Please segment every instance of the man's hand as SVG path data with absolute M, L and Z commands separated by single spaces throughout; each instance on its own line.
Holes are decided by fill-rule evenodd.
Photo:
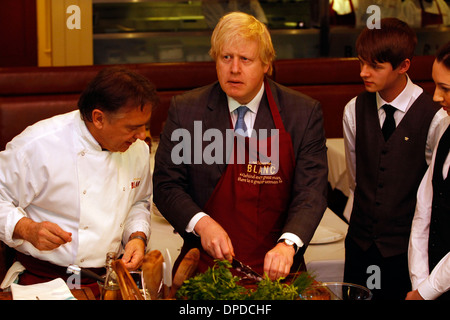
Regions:
M 13 238 L 26 240 L 39 250 L 43 251 L 56 249 L 61 245 L 66 243 L 72 241 L 72 234 L 61 229 L 57 224 L 46 221 L 38 223 L 26 217 L 20 219 L 16 225 L 13 234 Z
M 128 270 L 136 270 L 142 265 L 145 254 L 145 250 L 146 244 L 141 238 L 136 238 L 129 241 L 128 242 L 125 247 L 125 251 L 123 255 L 122 260 Z M 146 235 L 141 232 L 136 232 L 129 237 L 131 238 L 136 235 L 140 235 L 146 239 Z
M 271 280 L 275 280 L 281 277 L 286 277 L 289 273 L 291 267 L 293 263 L 293 258 L 295 254 L 294 248 L 285 244 L 283 242 L 279 243 L 265 255 L 264 264 L 264 273 L 266 273 Z
M 234 250 L 232 245 L 231 240 L 226 232 L 222 227 L 222 226 L 209 216 L 203 216 L 197 223 L 195 227 L 195 232 L 200 236 L 203 249 L 212 257 L 215 259 L 226 260 L 224 259 L 231 261 L 234 255 Z
M 405 300 L 424 300 L 423 298 L 418 291 L 419 290 L 416 290 L 408 292 Z

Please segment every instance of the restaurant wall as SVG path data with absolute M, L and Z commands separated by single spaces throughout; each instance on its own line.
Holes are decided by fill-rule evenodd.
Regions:
M 36 0 L 37 12 L 38 60 L 38 66 L 64 66 L 93 65 L 92 0 Z
M 211 22 L 211 15 L 205 8 L 205 3 L 225 2 L 221 0 L 195 1 L 170 0 L 166 1 L 148 0 L 1 0 L 0 8 L 0 66 L 56 66 L 104 64 L 146 63 L 157 62 L 185 62 L 208 61 L 209 39 L 214 26 Z M 382 2 L 375 0 L 352 0 L 356 4 L 361 4 L 356 15 L 358 21 L 352 25 L 334 25 L 330 16 L 329 0 L 250 0 L 259 3 L 272 36 L 278 60 L 326 57 L 356 57 L 354 45 L 358 35 L 370 15 L 361 19 L 361 13 L 368 4 L 376 3 L 381 6 Z M 450 14 L 448 7 L 450 0 L 439 0 L 440 4 L 446 6 L 444 24 L 421 27 L 414 23 L 414 27 L 419 39 L 415 55 L 433 55 L 440 45 L 450 40 L 449 18 Z M 76 20 L 80 23 L 78 28 L 69 28 L 68 25 Z M 391 15 L 381 7 L 381 17 Z M 80 9 L 78 13 L 69 9 L 74 6 Z M 334 0 L 334 4 L 348 0 Z M 228 4 L 237 1 L 227 0 Z M 407 1 L 397 0 L 401 4 Z
M 0 67 L 15 66 L 37 66 L 37 44 L 36 21 L 36 0 L 2 0 L 0 3 Z

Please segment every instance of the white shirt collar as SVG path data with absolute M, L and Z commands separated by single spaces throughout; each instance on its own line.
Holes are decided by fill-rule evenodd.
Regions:
M 264 91 L 264 84 L 263 82 L 259 91 L 253 99 L 247 104 L 246 105 L 250 110 L 251 111 L 256 114 L 258 110 Z M 237 109 L 239 107 L 243 105 L 241 104 L 231 97 L 227 95 L 228 105 L 230 113 L 231 113 Z
M 418 90 L 419 87 L 414 84 L 410 79 L 407 74 L 407 83 L 405 87 L 401 93 L 391 102 L 387 102 L 381 98 L 379 92 L 376 93 L 377 106 L 379 110 L 384 104 L 389 104 L 396 108 L 396 109 L 406 113 L 412 103 L 410 102 L 415 100 L 417 96 L 421 94 L 423 90 Z

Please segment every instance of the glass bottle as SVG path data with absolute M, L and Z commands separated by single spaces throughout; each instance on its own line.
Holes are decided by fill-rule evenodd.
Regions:
M 122 298 L 118 281 L 117 275 L 112 267 L 112 263 L 116 258 L 116 253 L 112 252 L 108 252 L 106 256 L 106 274 L 105 281 L 103 285 L 101 297 L 102 300 L 122 300 Z

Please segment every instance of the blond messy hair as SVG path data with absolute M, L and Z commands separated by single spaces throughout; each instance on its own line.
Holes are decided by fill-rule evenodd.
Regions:
M 274 50 L 270 34 L 266 26 L 254 17 L 251 15 L 241 12 L 231 12 L 220 19 L 213 32 L 211 39 L 211 48 L 209 52 L 210 56 L 216 61 L 220 54 L 225 43 L 232 44 L 242 39 L 249 40 L 254 40 L 258 42 L 260 58 L 264 66 L 269 66 L 267 74 L 272 75 L 272 64 L 275 58 L 275 50 Z

